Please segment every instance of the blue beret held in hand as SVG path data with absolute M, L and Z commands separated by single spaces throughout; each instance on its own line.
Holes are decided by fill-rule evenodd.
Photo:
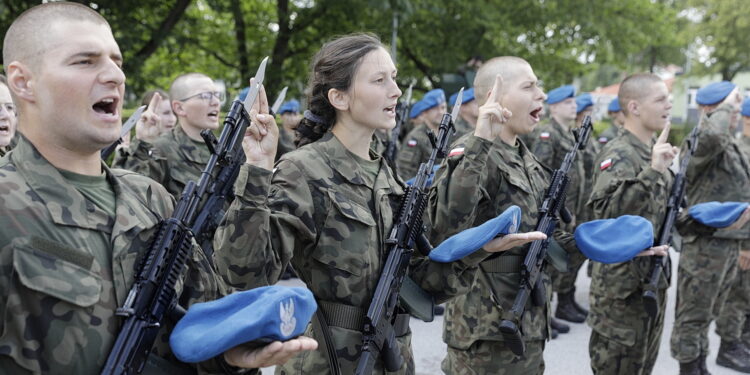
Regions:
M 688 211 L 690 216 L 697 221 L 707 226 L 715 228 L 724 228 L 733 224 L 740 216 L 744 210 L 748 207 L 748 203 L 744 202 L 720 202 L 712 201 L 691 206 Z
M 629 215 L 624 215 L 614 219 L 605 219 L 586 222 L 578 226 L 574 235 L 577 247 L 588 259 L 607 264 L 619 263 L 631 260 L 639 253 L 653 246 L 654 238 L 653 225 L 644 217 Z

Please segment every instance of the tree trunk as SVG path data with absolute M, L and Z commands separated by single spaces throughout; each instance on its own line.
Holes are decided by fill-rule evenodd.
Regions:
M 249 85 L 249 81 L 251 76 L 248 58 L 248 53 L 246 39 L 246 27 L 240 2 L 239 0 L 231 0 L 231 8 L 233 15 L 235 26 L 235 31 L 237 50 L 239 61 L 239 68 L 242 85 Z

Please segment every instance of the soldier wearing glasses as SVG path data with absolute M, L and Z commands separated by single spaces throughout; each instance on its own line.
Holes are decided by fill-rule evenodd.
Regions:
M 191 180 L 198 180 L 202 171 L 210 157 L 209 151 L 200 134 L 203 129 L 215 130 L 219 128 L 220 108 L 225 99 L 224 93 L 218 90 L 212 79 L 204 74 L 196 73 L 188 73 L 177 77 L 170 86 L 169 95 L 171 99 L 171 107 L 178 120 L 178 124 L 169 132 L 156 139 L 148 150 L 148 155 L 133 155 L 140 161 L 132 170 L 150 177 L 159 182 L 173 195 L 178 198 L 187 182 Z

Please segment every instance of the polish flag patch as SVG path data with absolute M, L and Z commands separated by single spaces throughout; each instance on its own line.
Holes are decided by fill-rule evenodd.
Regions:
M 461 155 L 464 153 L 464 147 L 459 147 L 453 149 L 449 152 L 448 157 L 451 157 Z
M 411 139 L 407 142 L 407 146 L 410 147 L 415 147 L 417 145 L 417 141 L 415 139 Z
M 541 132 L 540 135 L 540 139 L 549 139 L 550 137 L 550 133 L 548 132 Z
M 598 141 L 600 142 L 598 143 L 604 144 L 608 142 L 608 138 L 606 137 L 599 137 Z
M 610 167 L 613 163 L 611 158 L 607 159 L 600 164 L 600 170 L 604 170 Z

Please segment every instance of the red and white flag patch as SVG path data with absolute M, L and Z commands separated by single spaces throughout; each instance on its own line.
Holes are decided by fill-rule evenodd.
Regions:
M 608 142 L 608 138 L 606 137 L 599 137 L 598 141 L 602 144 L 606 144 Z
M 410 147 L 415 147 L 417 145 L 417 141 L 415 139 L 411 139 L 407 142 L 407 146 Z
M 540 139 L 549 139 L 550 137 L 550 133 L 548 132 L 541 132 L 540 135 Z
M 604 170 L 608 168 L 613 165 L 612 158 L 610 158 L 605 160 L 600 164 L 600 170 Z
M 448 157 L 458 156 L 463 154 L 464 152 L 464 147 L 459 147 L 453 149 L 449 152 Z

